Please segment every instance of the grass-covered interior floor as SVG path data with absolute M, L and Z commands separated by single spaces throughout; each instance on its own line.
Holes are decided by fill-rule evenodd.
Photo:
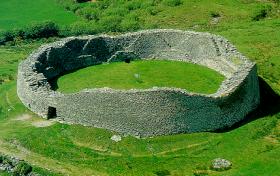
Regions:
M 137 60 L 129 63 L 123 62 L 116 62 L 97 65 L 84 68 L 60 77 L 57 82 L 58 88 L 59 91 L 68 93 L 73 92 L 77 92 L 86 88 L 96 88 L 109 87 L 115 89 L 143 89 L 155 87 L 172 87 L 185 89 L 192 92 L 203 93 L 214 93 L 219 87 L 224 78 L 222 75 L 215 71 L 206 67 L 200 65 L 177 61 L 157 60 Z

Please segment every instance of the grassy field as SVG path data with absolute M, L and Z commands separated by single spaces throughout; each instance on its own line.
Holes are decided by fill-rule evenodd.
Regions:
M 63 76 L 58 79 L 58 91 L 70 93 L 79 91 L 86 88 L 97 88 L 108 87 L 116 89 L 131 89 L 136 88 L 143 89 L 155 87 L 173 87 L 185 89 L 192 92 L 205 93 L 214 93 L 219 87 L 224 78 L 224 77 L 217 72 L 208 68 L 199 65 L 175 61 L 133 61 L 129 63 L 119 62 L 104 64 L 88 67 Z
M 123 137 L 122 141 L 117 143 L 109 139 L 115 133 L 105 130 L 74 125 L 69 125 L 46 121 L 38 117 L 25 108 L 16 96 L 16 70 L 18 61 L 24 58 L 35 48 L 48 41 L 36 41 L 29 43 L 13 43 L 0 47 L 0 73 L 3 80 L 0 84 L 0 152 L 17 156 L 29 162 L 34 166 L 51 170 L 52 174 L 41 171 L 45 175 L 147 175 L 155 176 L 174 175 L 199 176 L 197 175 L 221 176 L 278 176 L 280 169 L 280 86 L 280 20 L 277 13 L 277 4 L 270 1 L 244 0 L 214 0 L 210 2 L 206 0 L 198 1 L 184 0 L 182 4 L 174 7 L 161 4 L 162 10 L 149 19 L 141 14 L 141 24 L 148 24 L 163 28 L 194 29 L 200 31 L 206 31 L 224 36 L 234 43 L 241 52 L 257 63 L 261 84 L 262 103 L 256 112 L 250 114 L 244 122 L 227 131 L 184 134 L 143 139 L 138 139 L 131 137 Z M 209 167 L 211 160 L 218 157 L 226 158 L 234 163 L 231 170 L 221 172 L 212 171 Z M 257 21 L 252 19 L 261 11 L 262 5 L 271 5 L 272 9 L 264 18 Z M 220 13 L 220 21 L 216 24 L 212 23 L 215 15 L 210 12 Z
M 218 26 L 223 25 L 228 25 L 234 23 L 251 21 L 251 19 L 261 19 L 263 15 L 268 18 L 273 17 L 275 18 L 280 17 L 278 10 L 279 8 L 275 0 L 260 1 L 256 0 L 204 0 L 144 0 L 135 0 L 131 1 L 123 0 L 106 0 L 98 1 L 93 3 L 91 2 L 79 4 L 74 4 L 72 0 L 58 0 L 66 9 L 70 10 L 87 21 L 78 21 L 72 28 L 79 28 L 78 33 L 82 31 L 93 32 L 116 32 L 133 31 L 138 29 L 161 28 L 174 28 L 194 30 L 204 30 L 211 31 Z M 213 17 L 219 18 L 218 23 L 213 20 Z M 265 13 L 261 12 L 265 9 Z
M 124 137 L 122 141 L 117 143 L 109 139 L 114 133 L 105 130 L 75 125 L 65 125 L 54 122 L 50 123 L 37 117 L 31 113 L 21 104 L 16 95 L 15 82 L 12 81 L 1 86 L 0 93 L 2 112 L 0 118 L 0 151 L 12 155 L 18 156 L 39 167 L 51 169 L 57 175 L 142 175 L 192 175 L 195 173 L 202 173 L 212 175 L 244 175 L 248 176 L 263 175 L 277 175 L 279 171 L 279 164 L 278 160 L 280 151 L 279 144 L 279 115 L 270 115 L 260 119 L 251 122 L 240 127 L 227 132 L 215 133 L 207 133 L 185 134 L 142 139 L 138 139 L 131 137 Z M 217 157 L 222 157 L 228 159 L 233 162 L 233 169 L 222 172 L 211 171 L 209 167 L 211 160 Z M 45 124 L 43 127 L 37 124 Z
M 19 28 L 28 26 L 32 23 L 44 21 L 49 20 L 56 22 L 57 24 L 64 25 L 72 23 L 79 18 L 73 14 L 75 13 L 65 11 L 63 8 L 56 3 L 56 0 L 27 0 L 23 1 L 19 0 L 0 0 L 0 15 L 1 13 L 0 22 L 0 31 L 9 30 L 15 28 Z

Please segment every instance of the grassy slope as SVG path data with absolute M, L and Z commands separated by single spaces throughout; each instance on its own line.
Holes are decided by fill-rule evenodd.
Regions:
M 60 6 L 56 4 L 55 0 L 27 0 L 23 1 L 19 0 L 0 0 L 0 12 L 1 16 L 0 21 L 0 30 L 7 30 L 26 26 L 31 23 L 49 20 L 56 22 L 61 25 L 69 24 L 79 19 L 71 12 L 67 12 Z
M 269 116 L 265 118 L 257 120 L 232 131 L 224 133 L 208 133 L 186 134 L 145 139 L 136 139 L 131 137 L 127 137 L 117 144 L 109 139 L 113 134 L 106 130 L 84 127 L 76 125 L 71 126 L 59 124 L 43 128 L 36 128 L 31 124 L 41 119 L 34 116 L 30 119 L 23 121 L 15 121 L 13 117 L 20 113 L 29 113 L 18 100 L 15 93 L 15 84 L 11 82 L 2 86 L 0 97 L 6 102 L 3 102 L 5 107 L 14 106 L 12 111 L 5 111 L 1 116 L 0 128 L 5 130 L 0 130 L 0 150 L 13 155 L 17 155 L 38 166 L 52 169 L 53 171 L 65 174 L 76 174 L 89 175 L 93 174 L 126 175 L 150 175 L 160 171 L 169 172 L 174 175 L 190 175 L 196 170 L 200 170 L 211 175 L 271 175 L 276 175 L 279 170 L 278 160 L 280 151 L 279 144 L 279 115 L 275 116 Z M 217 157 L 224 157 L 233 161 L 233 169 L 221 173 L 217 172 L 206 171 L 210 161 Z
M 269 109 L 265 108 L 261 111 L 270 114 L 228 132 L 220 133 L 207 133 L 185 134 L 145 139 L 137 139 L 130 137 L 125 137 L 120 143 L 115 143 L 110 140 L 112 132 L 104 130 L 73 125 L 73 126 L 58 124 L 43 128 L 35 128 L 32 123 L 41 119 L 31 113 L 21 104 L 16 95 L 15 81 L 9 80 L 0 86 L 0 151 L 23 158 L 37 166 L 48 168 L 57 173 L 76 175 L 168 175 L 191 175 L 195 172 L 207 173 L 211 175 L 242 175 L 247 176 L 266 175 L 275 176 L 279 175 L 280 165 L 279 161 L 280 153 L 280 114 L 270 111 L 277 105 L 271 103 Z M 227 1 L 225 6 L 219 5 L 225 1 L 213 1 L 210 5 L 204 1 L 200 1 L 196 11 L 218 11 L 222 8 L 223 16 L 220 25 L 210 25 L 208 12 L 192 17 L 188 10 L 161 12 L 166 18 L 156 17 L 150 22 L 155 22 L 160 26 L 174 27 L 184 29 L 188 26 L 195 26 L 194 17 L 206 21 L 196 30 L 204 30 L 223 35 L 235 44 L 241 52 L 257 62 L 260 76 L 264 78 L 276 92 L 280 93 L 280 75 L 279 71 L 280 63 L 280 47 L 279 43 L 280 31 L 280 20 L 275 18 L 254 22 L 250 21 L 251 14 L 259 2 L 241 3 L 250 1 Z M 1 47 L 1 72 L 5 73 L 11 69 L 9 73 L 15 78 L 17 61 L 10 63 L 10 58 L 22 58 L 39 44 L 35 43 L 30 46 L 24 44 L 17 47 Z M 233 169 L 222 172 L 216 172 L 207 170 L 210 161 L 217 157 L 223 157 L 233 162 Z M 32 118 L 25 121 L 16 121 L 12 119 L 23 113 L 32 114 Z M 187 3 L 177 8 L 184 9 L 190 9 Z M 185 23 L 178 23 L 184 18 L 191 22 Z M 26 47 L 25 51 L 18 50 Z
M 212 26 L 211 23 L 211 13 L 219 13 L 222 17 L 220 24 L 230 24 L 233 22 L 237 22 L 241 20 L 242 22 L 246 21 L 258 10 L 262 3 L 252 0 L 241 0 L 235 1 L 231 0 L 227 1 L 221 0 L 211 0 L 213 1 L 205 0 L 199 0 L 201 1 L 193 0 L 184 0 L 182 5 L 174 7 L 160 5 L 157 7 L 155 7 L 158 11 L 157 15 L 145 16 L 140 16 L 140 18 L 147 23 L 153 23 L 162 28 L 177 28 L 184 29 L 189 28 L 196 30 L 207 29 L 216 27 L 216 25 Z
M 0 176 L 10 176 L 8 173 L 0 171 Z
M 128 64 L 124 62 L 120 62 L 108 64 L 104 64 L 85 68 L 63 76 L 58 79 L 58 90 L 62 92 L 76 92 L 86 88 L 95 88 L 108 87 L 118 89 L 126 89 L 141 88 L 139 89 L 151 88 L 155 86 L 160 87 L 173 87 L 182 88 L 192 92 L 205 93 L 213 93 L 216 91 L 223 80 L 223 76 L 211 69 L 198 65 L 172 61 L 134 61 Z M 141 75 L 139 77 L 135 76 L 135 74 Z

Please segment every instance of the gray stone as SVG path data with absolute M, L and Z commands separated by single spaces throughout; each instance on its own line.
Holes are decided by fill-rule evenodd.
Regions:
M 119 135 L 114 135 L 111 137 L 111 141 L 112 140 L 116 142 L 120 142 L 122 139 L 123 138 Z
M 19 173 L 17 173 L 17 169 L 15 169 L 21 165 L 18 165 L 22 162 L 23 162 L 25 161 L 21 160 L 18 158 L 11 156 L 4 155 L 0 153 L 1 160 L 0 161 L 0 171 L 3 171 L 11 174 L 12 175 L 19 175 Z M 33 173 L 31 169 L 28 174 L 27 172 L 25 175 L 23 175 L 21 176 L 29 175 L 32 173 Z
M 208 131 L 229 127 L 243 119 L 246 115 L 257 107 L 260 101 L 259 88 L 256 65 L 236 50 L 232 44 L 222 37 L 213 34 L 167 29 L 143 31 L 116 36 L 103 35 L 79 37 L 70 37 L 54 43 L 44 45 L 35 51 L 25 60 L 20 63 L 18 69 L 17 92 L 20 99 L 30 110 L 45 118 L 52 118 L 72 124 L 79 124 L 112 130 L 123 134 L 144 137 L 162 135 Z M 226 77 L 217 92 L 208 95 L 191 92 L 183 89 L 166 87 L 155 87 L 148 89 L 117 90 L 108 88 L 88 89 L 76 93 L 66 94 L 52 90 L 49 81 L 58 76 L 68 71 L 102 63 L 107 63 L 126 60 L 124 59 L 165 59 L 204 65 L 221 73 Z
M 214 170 L 220 171 L 227 170 L 231 168 L 232 164 L 231 162 L 225 159 L 219 158 L 217 158 L 213 160 L 212 163 L 211 168 Z

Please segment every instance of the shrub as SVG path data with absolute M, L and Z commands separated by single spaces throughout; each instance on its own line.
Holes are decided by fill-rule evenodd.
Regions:
M 253 22 L 254 21 L 258 21 L 262 19 L 266 18 L 271 11 L 272 10 L 272 6 L 268 5 L 262 5 L 262 7 L 261 5 L 257 11 L 256 11 L 252 17 Z
M 97 8 L 93 9 L 89 7 L 85 7 L 87 8 L 83 8 L 76 11 L 76 15 L 77 14 L 88 20 L 91 20 L 98 21 L 99 19 L 100 12 L 99 11 Z
M 211 10 L 210 15 L 212 18 L 217 18 L 222 16 L 218 13 L 220 12 L 212 11 Z
M 158 14 L 158 13 L 162 11 L 162 10 L 155 6 L 150 6 L 152 7 L 147 7 L 146 10 L 150 15 L 154 16 Z
M 32 167 L 28 164 L 26 162 L 20 161 L 15 168 L 13 173 L 15 174 L 13 175 L 26 175 L 32 171 Z
M 0 163 L 3 163 L 4 159 L 4 156 L 0 155 Z M 0 114 L 2 111 L 2 107 L 0 105 Z
M 146 24 L 142 24 L 144 25 L 140 28 L 147 29 L 156 29 L 161 27 L 156 23 L 148 23 Z
M 115 16 L 108 16 L 104 17 L 99 21 L 98 26 L 99 24 L 103 32 L 117 32 L 121 31 L 121 27 L 120 26 L 122 19 L 122 17 L 117 15 Z
M 37 23 L 32 25 L 28 27 L 26 27 L 22 29 L 16 29 L 7 31 L 0 33 L 0 45 L 2 45 L 10 41 L 19 41 L 23 39 L 30 39 L 47 38 L 52 37 L 60 35 L 59 34 L 60 29 L 59 28 L 55 23 L 50 21 L 45 21 L 47 22 Z
M 75 0 L 75 2 L 80 3 L 87 2 L 91 0 Z
M 126 6 L 126 7 L 129 11 L 139 9 L 141 8 L 142 2 L 138 1 L 131 1 L 127 3 Z
M 8 80 L 13 81 L 11 80 L 15 80 L 14 79 L 13 75 L 8 75 Z
M 0 45 L 1 45 L 5 44 L 6 40 L 5 42 L 4 33 L 2 32 L 0 32 Z
M 103 17 L 114 16 L 124 16 L 128 14 L 129 12 L 129 10 L 125 8 L 121 7 L 115 7 L 113 8 L 109 8 L 105 11 L 104 11 L 102 15 Z
M 254 129 L 255 131 L 254 136 L 253 134 L 252 139 L 259 139 L 264 137 L 270 134 L 271 134 L 272 130 L 277 126 L 277 118 L 274 118 L 274 119 L 267 121 L 269 120 L 264 121 Z
M 4 44 L 4 43 L 9 41 L 13 41 L 16 36 L 17 36 L 17 32 L 14 30 L 9 30 L 11 31 L 6 31 L 1 33 L 0 36 L 0 44 Z
M 110 5 L 112 3 L 111 0 L 109 1 L 104 0 L 106 1 L 97 1 L 96 4 L 98 9 L 103 10 L 107 9 Z
M 181 5 L 183 2 L 180 0 L 164 0 L 162 1 L 164 5 L 170 6 L 173 7 Z
M 162 170 L 158 171 L 155 171 L 154 174 L 158 176 L 166 176 L 171 175 L 171 174 L 169 170 Z
M 2 163 L 6 165 L 6 164 L 12 166 L 13 166 L 13 162 L 7 157 L 3 156 L 3 160 Z
M 12 31 L 8 31 L 4 32 L 3 36 L 5 41 L 12 41 L 14 37 L 14 32 Z
M 121 31 L 134 31 L 140 28 L 139 20 L 137 16 L 135 15 L 130 15 L 128 16 L 122 20 L 122 21 L 120 25 Z
M 62 28 L 60 31 L 59 37 L 60 36 L 70 36 L 74 35 L 91 34 L 95 34 L 100 32 L 101 30 L 100 26 L 99 26 L 94 22 L 83 21 L 79 21 L 71 25 L 66 28 Z
M 208 176 L 209 175 L 208 171 L 202 170 L 197 170 L 193 172 L 193 175 L 196 176 Z
M 42 23 L 38 23 L 31 25 L 31 26 L 24 29 L 24 38 L 27 39 L 45 38 L 56 36 L 58 36 L 59 32 L 59 28 L 55 23 L 50 21 L 47 21 Z

